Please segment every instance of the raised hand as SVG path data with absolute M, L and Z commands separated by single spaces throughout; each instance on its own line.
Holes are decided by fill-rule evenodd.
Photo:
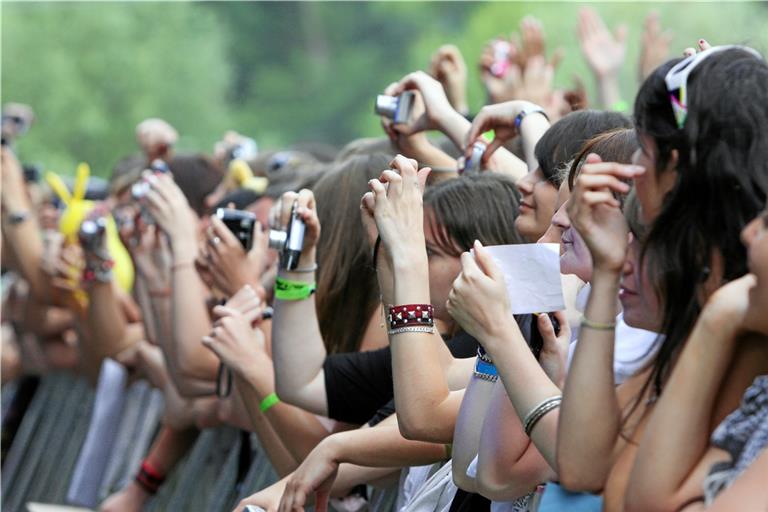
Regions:
M 599 14 L 593 9 L 584 7 L 579 11 L 578 35 L 583 53 L 591 69 L 598 79 L 617 75 L 625 59 L 626 53 L 626 45 L 627 29 L 626 25 L 619 25 L 612 34 L 608 29 Z
M 410 122 L 391 126 L 396 131 L 406 135 L 429 130 L 439 129 L 450 115 L 455 112 L 448 99 L 441 83 L 423 71 L 419 71 L 408 74 L 395 85 L 387 89 L 387 94 L 398 95 L 407 90 L 419 91 L 424 107 L 423 111 L 415 111 Z
M 211 216 L 211 233 L 207 255 L 214 286 L 230 297 L 245 285 L 259 286 L 261 276 L 266 258 L 267 244 L 267 235 L 262 232 L 259 222 L 254 223 L 252 238 L 252 248 L 247 252 L 237 238 L 217 216 Z
M 175 183 L 169 174 L 150 174 L 144 177 L 150 185 L 150 189 L 143 200 L 150 214 L 159 227 L 168 235 L 175 254 L 179 248 L 190 253 L 190 259 L 193 259 L 196 253 L 197 219 L 181 189 Z
M 653 11 L 648 14 L 645 20 L 641 36 L 640 55 L 638 65 L 639 81 L 642 82 L 660 65 L 669 57 L 670 51 L 670 46 L 673 36 L 672 31 L 662 31 L 659 15 L 657 11 Z
M 464 59 L 459 49 L 454 45 L 442 45 L 435 53 L 432 57 L 429 68 L 429 74 L 438 80 L 442 85 L 450 103 L 456 111 L 463 114 L 467 114 L 469 110 L 467 102 L 467 67 Z
M 428 175 L 431 169 L 425 168 L 417 171 L 417 162 L 398 155 L 391 163 L 392 169 L 383 171 L 380 178 L 368 181 L 372 193 L 363 201 L 372 204 L 373 214 L 379 234 L 390 258 L 395 262 L 405 263 L 411 256 L 425 254 L 422 195 Z
M 270 212 L 270 221 L 272 229 L 287 229 L 290 222 L 293 205 L 297 203 L 297 214 L 304 222 L 306 227 L 304 237 L 304 244 L 300 258 L 301 266 L 305 267 L 313 265 L 316 259 L 316 248 L 321 232 L 321 226 L 317 215 L 315 199 L 313 193 L 307 189 L 303 189 L 297 193 L 290 191 L 283 194 L 280 200 L 275 204 Z
M 646 171 L 643 167 L 602 161 L 598 155 L 589 154 L 575 183 L 568 205 L 568 212 L 572 225 L 583 238 L 591 253 L 595 270 L 605 270 L 616 273 L 620 273 L 627 255 L 628 239 L 628 227 L 619 203 L 614 194 L 627 194 L 631 186 L 622 180 L 632 179 Z
M 447 310 L 463 329 L 481 342 L 491 355 L 499 348 L 497 341 L 506 334 L 519 329 L 512 315 L 504 275 L 479 241 L 474 241 L 474 256 L 468 252 L 463 253 L 461 257 L 462 271 L 454 282 L 446 305 Z

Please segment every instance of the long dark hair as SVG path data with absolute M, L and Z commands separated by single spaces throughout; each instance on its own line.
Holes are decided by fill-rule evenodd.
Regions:
M 678 152 L 676 184 L 663 200 L 660 213 L 648 230 L 640 261 L 647 265 L 658 296 L 663 298 L 663 315 L 661 332 L 664 336 L 653 363 L 653 370 L 642 392 L 653 382 L 656 397 L 660 394 L 674 358 L 690 332 L 702 308 L 698 298 L 709 275 L 712 255 L 717 251 L 722 256 L 724 281 L 735 279 L 747 272 L 745 248 L 739 239 L 741 228 L 758 214 L 765 203 L 768 178 L 768 64 L 742 49 L 730 49 L 709 56 L 688 77 L 688 117 L 682 129 L 676 124 L 664 78 L 668 71 L 679 59 L 667 62 L 649 76 L 638 93 L 635 103 L 636 128 L 638 133 L 650 136 L 657 146 L 657 173 L 664 173 L 674 149 Z
M 318 245 L 317 298 L 316 307 L 320 329 L 328 353 L 353 352 L 359 350 L 368 324 L 379 303 L 380 297 L 375 270 L 373 266 L 364 228 L 360 220 L 360 199 L 368 190 L 368 180 L 379 177 L 381 171 L 388 168 L 391 156 L 379 153 L 352 156 L 345 161 L 333 164 L 333 169 L 328 171 L 313 188 L 317 203 L 317 209 L 322 231 Z

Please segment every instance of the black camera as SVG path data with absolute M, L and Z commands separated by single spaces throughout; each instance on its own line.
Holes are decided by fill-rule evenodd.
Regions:
M 375 102 L 374 112 L 378 115 L 392 119 L 395 124 L 406 123 L 410 118 L 415 96 L 414 91 L 406 91 L 398 96 L 378 95 Z
M 278 251 L 280 255 L 280 265 L 282 269 L 291 270 L 295 270 L 298 266 L 301 253 L 303 248 L 306 226 L 304 222 L 298 214 L 298 203 L 294 202 L 291 213 L 287 231 L 271 229 L 269 233 L 269 247 Z
M 246 251 L 251 250 L 253 243 L 253 233 L 256 222 L 256 216 L 250 212 L 239 210 L 223 208 L 216 209 L 216 215 L 238 239 Z

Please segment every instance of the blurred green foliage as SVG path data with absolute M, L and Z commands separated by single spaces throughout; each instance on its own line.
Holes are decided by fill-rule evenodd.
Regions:
M 434 49 L 446 42 L 458 44 L 468 62 L 470 106 L 477 111 L 484 99 L 476 68 L 477 57 L 487 39 L 516 30 L 521 18 L 530 13 L 543 21 L 549 51 L 561 46 L 566 53 L 555 82 L 570 87 L 575 76 L 583 78 L 593 99 L 593 83 L 576 40 L 577 3 L 421 2 L 399 3 L 375 2 L 113 2 L 2 2 L 2 100 L 32 104 L 38 119 L 32 130 L 17 145 L 23 160 L 41 163 L 44 168 L 71 175 L 78 161 L 89 161 L 95 174 L 108 176 L 112 165 L 121 157 L 136 150 L 133 131 L 137 123 L 147 117 L 164 117 L 181 132 L 180 149 L 209 151 L 227 128 L 255 137 L 262 147 L 277 147 L 301 141 L 320 141 L 340 145 L 354 138 L 382 134 L 372 110 L 373 95 L 408 72 L 425 67 Z M 644 18 L 651 9 L 659 11 L 663 26 L 676 34 L 672 46 L 676 53 L 703 37 L 714 43 L 749 43 L 764 52 L 768 49 L 768 3 L 594 3 L 610 28 L 625 22 L 629 28 L 629 50 L 621 81 L 624 98 L 631 100 L 636 89 L 640 31 Z

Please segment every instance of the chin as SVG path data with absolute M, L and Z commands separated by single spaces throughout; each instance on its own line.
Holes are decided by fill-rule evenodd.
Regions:
M 642 314 L 642 312 L 635 313 L 624 311 L 623 319 L 626 324 L 631 327 L 658 333 L 662 329 L 657 320 L 661 319 L 652 318 Z

